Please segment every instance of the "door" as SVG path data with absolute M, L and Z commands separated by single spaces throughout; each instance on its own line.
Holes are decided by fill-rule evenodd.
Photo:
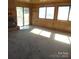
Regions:
M 17 15 L 17 26 L 21 27 L 19 28 L 21 29 L 25 29 L 28 24 L 29 26 L 29 8 L 21 7 L 16 7 Z

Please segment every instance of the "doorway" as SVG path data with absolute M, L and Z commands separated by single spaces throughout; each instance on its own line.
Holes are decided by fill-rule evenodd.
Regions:
M 19 26 L 21 31 L 21 29 L 26 29 L 27 29 L 27 28 L 29 25 L 29 8 L 23 7 L 16 7 L 17 15 L 17 26 Z

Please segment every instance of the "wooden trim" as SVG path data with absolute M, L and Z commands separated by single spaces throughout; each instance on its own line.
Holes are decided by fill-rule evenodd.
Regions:
M 29 25 L 32 25 L 32 8 L 29 8 Z
M 17 2 L 16 5 L 16 7 L 31 7 L 31 3 L 25 2 Z
M 58 6 L 55 6 L 54 17 L 55 20 L 57 20 L 58 12 Z

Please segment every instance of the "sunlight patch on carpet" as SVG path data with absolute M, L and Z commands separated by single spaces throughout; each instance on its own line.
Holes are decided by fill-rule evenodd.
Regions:
M 68 36 L 59 34 L 55 34 L 55 40 L 65 43 L 70 44 L 70 41 Z
M 51 34 L 52 33 L 44 30 L 43 30 L 36 28 L 35 28 L 30 32 L 38 35 L 39 35 L 50 38 Z

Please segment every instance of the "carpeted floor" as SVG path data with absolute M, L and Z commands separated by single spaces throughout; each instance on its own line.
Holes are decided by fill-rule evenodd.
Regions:
M 11 59 L 70 59 L 70 44 L 61 43 L 61 42 L 54 40 L 54 38 L 52 39 L 53 38 L 49 38 L 39 35 L 29 32 L 35 27 L 32 28 L 31 26 L 31 28 L 24 30 L 17 31 L 11 32 L 8 33 L 8 58 Z M 54 32 L 52 32 L 52 35 L 54 35 Z

